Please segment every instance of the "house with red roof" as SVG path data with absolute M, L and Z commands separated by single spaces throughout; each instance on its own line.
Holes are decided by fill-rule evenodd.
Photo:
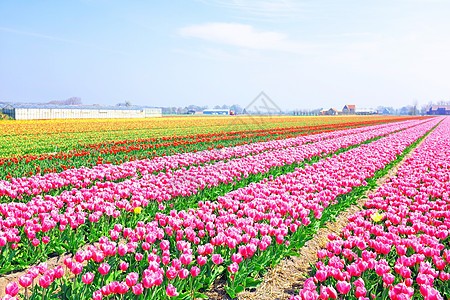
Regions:
M 343 109 L 342 110 L 342 114 L 353 114 L 357 113 L 355 111 L 355 105 L 345 105 Z

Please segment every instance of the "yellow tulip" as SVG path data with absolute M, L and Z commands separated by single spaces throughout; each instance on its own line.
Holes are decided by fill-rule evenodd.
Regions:
M 377 212 L 371 215 L 371 219 L 376 222 L 378 222 L 382 220 L 384 216 L 383 214 L 380 214 Z

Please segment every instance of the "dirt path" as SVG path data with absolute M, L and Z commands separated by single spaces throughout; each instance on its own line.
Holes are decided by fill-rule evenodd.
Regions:
M 238 300 L 274 300 L 289 299 L 291 295 L 296 295 L 299 289 L 303 287 L 304 281 L 309 277 L 308 275 L 311 271 L 310 264 L 314 264 L 317 260 L 316 254 L 318 249 L 325 248 L 328 241 L 327 234 L 334 233 L 339 235 L 342 229 L 347 225 L 349 216 L 361 210 L 367 199 L 367 195 L 374 193 L 376 189 L 366 191 L 366 197 L 360 198 L 356 206 L 355 204 L 337 217 L 335 222 L 328 222 L 325 228 L 320 228 L 314 237 L 306 243 L 300 252 L 300 257 L 294 256 L 286 257 L 274 268 L 269 270 L 264 277 L 260 286 L 254 290 L 241 292 L 238 296 Z M 425 139 L 423 139 L 416 147 L 404 157 L 402 161 L 395 166 L 384 176 L 377 180 L 377 186 L 384 184 L 387 179 L 395 175 L 400 167 L 405 163 L 406 159 L 412 156 L 415 150 Z M 213 299 L 224 299 L 222 298 L 210 298 Z
M 18 278 L 23 275 L 27 274 L 27 270 L 20 271 L 16 271 L 6 275 L 0 275 L 0 298 L 6 295 L 5 292 L 5 288 L 8 283 L 14 281 L 18 282 Z M 64 259 L 67 257 L 73 257 L 72 253 L 66 253 L 61 255 L 57 256 L 51 258 L 46 261 L 48 269 L 52 269 L 60 266 L 64 266 L 65 277 L 68 272 L 67 268 L 64 264 Z M 85 244 L 80 250 L 86 250 L 89 246 L 94 244 Z M 24 289 L 19 284 L 20 293 L 24 293 Z M 39 275 L 34 281 L 36 285 L 38 281 L 41 275 Z M 68 278 L 73 278 L 73 273 L 72 275 Z M 82 265 L 86 265 L 85 261 Z M 39 265 L 39 263 L 34 265 L 35 266 Z M 30 290 L 27 291 L 30 293 Z

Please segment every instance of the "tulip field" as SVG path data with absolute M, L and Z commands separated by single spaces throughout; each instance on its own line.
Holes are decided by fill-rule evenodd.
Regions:
M 45 127 L 54 137 L 63 138 L 73 134 L 60 152 L 39 153 L 45 146 L 27 144 L 11 151 L 0 147 L 0 233 L 0 278 L 17 274 L 0 292 L 2 299 L 204 299 L 215 280 L 224 281 L 223 289 L 232 300 L 241 292 L 258 286 L 267 270 L 276 265 L 286 256 L 295 255 L 318 230 L 363 197 L 369 189 L 375 189 L 361 210 L 353 215 L 340 235 L 330 235 L 327 247 L 317 252 L 318 260 L 304 285 L 291 299 L 450 299 L 450 118 L 344 117 L 315 120 L 309 123 L 289 118 L 284 124 L 281 117 L 258 128 L 257 124 L 225 131 L 219 117 L 213 119 L 214 125 L 182 134 L 175 127 L 158 136 L 146 136 L 144 132 L 154 132 L 156 123 L 123 123 L 114 137 L 99 138 L 102 125 L 94 123 L 91 132 L 85 123 L 59 128 Z M 397 173 L 380 187 L 375 182 L 401 161 L 407 153 L 411 153 Z M 26 130 L 17 125 L 3 139 L 26 135 Z M 50 267 L 47 261 L 60 256 L 61 264 Z M 119 134 L 127 131 L 128 137 L 120 139 Z M 33 124 L 27 124 L 27 130 L 34 130 Z M 81 139 L 83 132 L 90 137 Z M 90 141 L 97 136 L 97 143 Z
M 126 161 L 151 158 L 183 152 L 191 152 L 284 138 L 346 128 L 379 124 L 408 119 L 408 117 L 396 117 L 350 116 L 333 118 L 317 117 L 298 118 L 285 116 L 265 118 L 243 117 L 232 118 L 166 118 L 142 119 L 139 123 L 135 120 L 76 120 L 5 121 L 0 123 L 0 178 L 21 177 L 63 171 L 71 168 L 90 167 L 100 164 L 120 164 Z

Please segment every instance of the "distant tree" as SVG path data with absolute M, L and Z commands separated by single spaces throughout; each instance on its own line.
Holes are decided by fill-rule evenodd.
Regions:
M 404 106 L 399 109 L 397 114 L 402 115 L 408 115 L 412 114 L 412 107 L 410 106 Z
M 375 109 L 377 110 L 379 114 L 390 115 L 395 114 L 396 110 L 393 107 L 379 106 Z
M 72 97 L 65 100 L 56 100 L 48 102 L 48 104 L 59 105 L 81 105 L 82 103 L 81 98 L 77 97 Z
M 216 106 L 215 104 L 214 109 L 221 109 L 221 106 L 217 105 Z
M 436 105 L 450 105 L 450 101 L 443 100 L 439 100 L 441 101 L 438 101 Z
M 420 107 L 419 111 L 420 115 L 426 115 L 428 110 L 429 110 L 430 106 L 434 105 L 432 104 L 434 103 L 430 102 L 429 103 Z
M 417 115 L 418 111 L 418 101 L 419 100 L 415 99 L 413 101 L 412 111 L 412 115 Z
M 127 100 L 127 101 L 116 104 L 116 106 L 123 107 L 129 107 L 133 106 L 131 102 Z
M 233 104 L 230 108 L 230 110 L 234 112 L 236 114 L 241 114 L 243 110 L 241 106 L 237 104 Z
M 161 110 L 162 110 L 162 114 L 172 114 L 173 112 L 172 108 L 170 107 L 162 107 Z

